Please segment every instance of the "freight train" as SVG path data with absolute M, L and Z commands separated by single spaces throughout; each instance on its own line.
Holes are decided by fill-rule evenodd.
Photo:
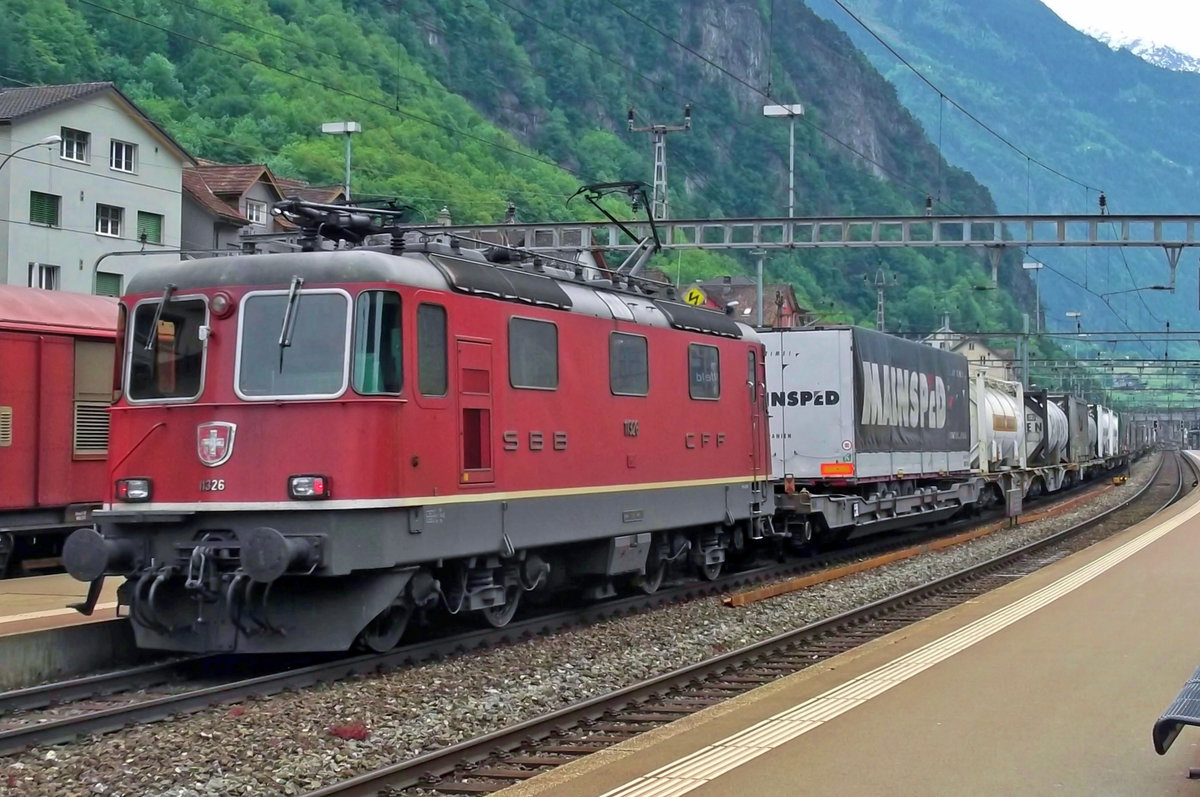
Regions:
M 761 333 L 723 313 L 676 302 L 673 290 L 632 274 L 526 257 L 500 246 L 481 251 L 395 226 L 388 242 L 335 251 L 315 250 L 315 231 L 357 243 L 384 228 L 365 211 L 290 201 L 283 206 L 315 251 L 196 261 L 145 270 L 131 280 L 120 310 L 106 503 L 96 529 L 80 528 L 69 538 L 63 558 L 70 574 L 97 587 L 105 574 L 125 578 L 119 593 L 140 647 L 188 651 L 289 652 L 394 647 L 414 616 L 472 615 L 496 627 L 508 623 L 525 593 L 574 593 L 597 599 L 624 589 L 656 591 L 667 573 L 710 579 L 752 549 L 843 538 L 863 530 L 937 520 L 1008 495 L 1056 489 L 1118 460 L 1108 411 L 970 377 L 965 358 L 868 331 L 848 328 Z
M 861 534 L 944 520 L 968 507 L 979 509 L 1000 505 L 1017 515 L 1022 500 L 1057 491 L 1128 462 L 1131 452 L 1120 445 L 1117 413 L 1066 394 L 1024 391 L 1020 383 L 989 378 L 981 368 L 971 371 L 964 356 L 858 327 L 827 328 L 761 331 L 766 351 L 772 461 L 770 479 L 776 495 L 777 520 L 794 540 L 846 539 Z
M 117 310 L 116 299 L 0 285 L 0 360 L 4 370 L 0 387 L 0 578 L 57 566 L 66 534 L 89 520 L 105 496 L 108 419 Z

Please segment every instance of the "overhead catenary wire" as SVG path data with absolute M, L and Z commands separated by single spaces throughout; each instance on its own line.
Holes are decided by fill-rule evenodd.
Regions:
M 1043 169 L 1067 181 L 1091 190 L 1101 191 L 1087 183 L 1070 176 L 1031 155 L 971 112 L 944 92 L 903 56 L 895 48 L 876 32 L 860 17 L 848 8 L 842 0 L 833 0 L 833 2 L 918 78 L 977 125 L 1018 154 L 1028 159 Z

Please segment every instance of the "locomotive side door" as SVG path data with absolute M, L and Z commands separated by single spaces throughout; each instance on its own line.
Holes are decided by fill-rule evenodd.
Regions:
M 767 475 L 768 458 L 766 425 L 765 364 L 760 357 L 760 352 L 752 348 L 747 355 L 747 382 L 751 415 L 750 421 L 752 440 L 752 466 L 756 488 L 762 488 Z
M 494 482 L 492 450 L 492 385 L 491 346 L 490 342 L 472 341 L 459 338 L 456 342 L 457 350 L 459 417 L 460 487 Z

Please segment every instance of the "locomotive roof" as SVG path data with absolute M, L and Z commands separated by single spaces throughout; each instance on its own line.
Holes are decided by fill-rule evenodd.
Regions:
M 0 286 L 0 329 L 79 335 L 114 337 L 118 313 L 118 301 L 113 298 L 78 293 L 13 286 Z
M 484 260 L 478 253 L 435 244 L 409 248 L 399 255 L 366 247 L 346 250 L 205 258 L 145 268 L 129 280 L 127 295 L 159 295 L 172 283 L 179 293 L 221 287 L 286 287 L 296 275 L 311 285 L 366 283 L 391 283 L 457 292 L 596 315 L 634 320 L 632 309 L 615 315 L 609 303 L 592 298 L 602 292 L 582 281 L 560 280 L 533 269 L 501 267 Z M 661 312 L 661 325 L 734 338 L 743 338 L 750 330 L 722 313 L 639 294 L 630 294 L 640 305 L 651 304 Z M 642 323 L 654 323 L 643 312 L 636 317 Z M 621 291 L 606 286 L 604 293 L 621 295 Z

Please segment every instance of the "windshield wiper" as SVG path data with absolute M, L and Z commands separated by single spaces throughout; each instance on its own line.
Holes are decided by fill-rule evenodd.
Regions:
M 177 287 L 174 283 L 169 283 L 166 287 L 162 297 L 158 305 L 157 305 L 145 347 L 146 351 L 152 351 L 155 347 L 158 336 L 157 331 L 165 307 L 170 300 L 172 295 L 176 291 Z
M 300 276 L 294 276 L 291 283 L 281 330 L 279 338 L 280 356 L 279 370 L 282 371 L 284 350 L 292 345 L 300 294 L 304 281 Z

